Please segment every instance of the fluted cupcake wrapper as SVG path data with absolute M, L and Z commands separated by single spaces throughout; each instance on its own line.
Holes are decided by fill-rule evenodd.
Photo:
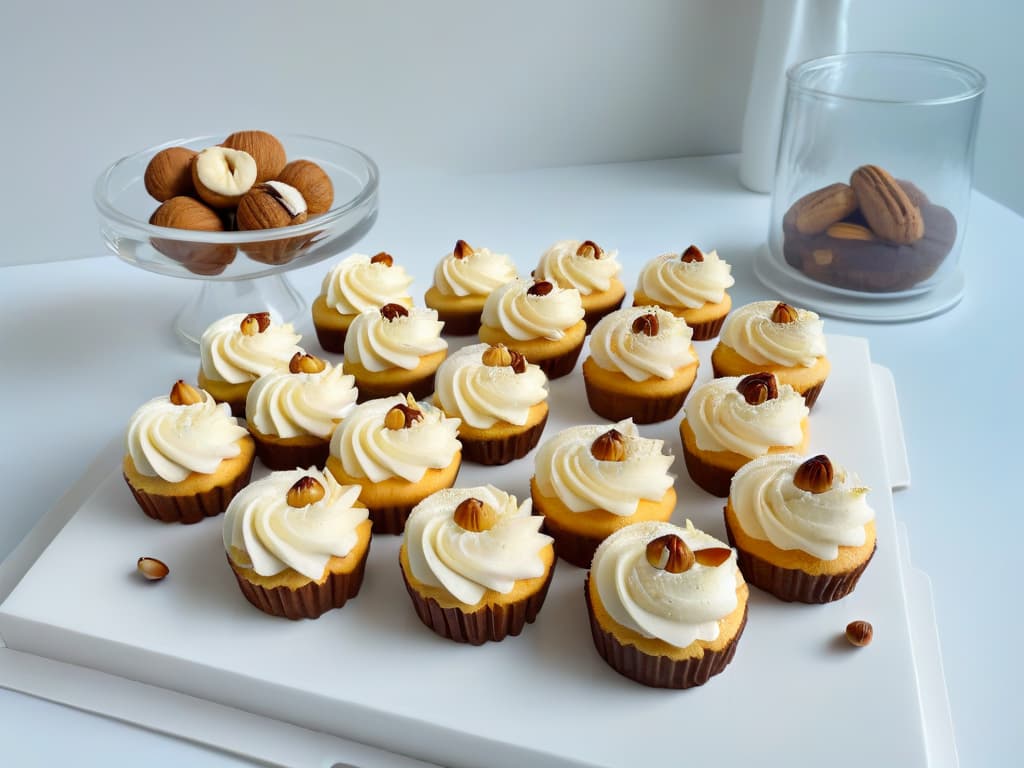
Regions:
M 348 328 L 340 329 L 314 326 L 317 338 L 320 346 L 324 351 L 340 354 L 344 354 L 344 346 Z
M 599 654 L 612 669 L 630 679 L 650 687 L 681 689 L 703 685 L 713 676 L 721 673 L 733 658 L 738 641 L 744 630 L 747 619 L 747 608 L 745 605 L 742 621 L 735 635 L 723 649 L 716 651 L 705 649 L 703 656 L 679 660 L 664 656 L 651 656 L 640 651 L 633 645 L 620 643 L 612 633 L 603 629 L 594 614 L 588 586 L 589 574 L 584 582 L 584 590 L 594 645 Z
M 539 422 L 522 433 L 499 440 L 476 440 L 459 435 L 459 439 L 462 445 L 462 459 L 485 465 L 503 465 L 523 457 L 537 445 L 544 430 L 548 417 L 546 413 Z
M 654 398 L 618 392 L 603 391 L 592 385 L 589 379 L 584 378 L 586 393 L 591 410 L 599 415 L 612 421 L 619 421 L 632 417 L 634 422 L 640 424 L 649 424 L 668 420 L 678 413 L 690 391 L 691 387 L 671 396 Z M 638 383 L 638 388 L 642 389 L 642 385 Z
M 390 385 L 373 384 L 356 380 L 356 385 L 358 392 L 357 402 L 362 403 L 369 400 L 401 394 L 411 393 L 416 400 L 421 400 L 426 398 L 434 392 L 436 371 L 419 380 L 409 383 L 398 383 Z
M 444 322 L 443 335 L 462 336 L 476 335 L 480 328 L 481 322 L 481 312 L 469 313 L 449 313 L 438 310 L 438 319 Z
M 372 524 L 373 535 L 384 534 L 398 535 L 403 533 L 406 521 L 416 504 L 369 507 L 369 514 Z
M 701 323 L 694 324 L 689 326 L 693 330 L 692 340 L 697 341 L 704 341 L 716 338 L 719 334 L 726 318 L 724 314 L 722 317 Z
M 500 642 L 508 636 L 518 636 L 527 623 L 532 623 L 536 618 L 543 604 L 557 563 L 553 563 L 541 588 L 526 598 L 513 603 L 486 605 L 469 613 L 459 608 L 443 608 L 435 599 L 423 596 L 410 585 L 403 567 L 402 576 L 418 617 L 424 624 L 441 637 L 457 642 L 478 645 L 488 642 Z
M 246 469 L 228 484 L 217 486 L 207 491 L 187 496 L 166 496 L 148 493 L 132 486 L 125 475 L 125 480 L 137 502 L 147 516 L 164 523 L 194 524 L 208 517 L 216 516 L 224 512 L 232 498 L 249 483 L 252 471 L 252 461 Z
M 542 531 L 554 539 L 553 543 L 556 555 L 571 564 L 585 569 L 589 568 L 595 552 L 605 537 L 589 536 L 563 527 L 551 518 L 544 515 Z M 534 514 L 541 514 L 534 506 Z
M 733 470 L 706 462 L 690 451 L 684 440 L 683 445 L 684 461 L 689 474 L 694 483 L 704 490 L 713 495 L 724 498 L 729 495 L 732 477 L 735 473 Z
M 583 319 L 586 324 L 586 333 L 589 334 L 601 319 L 611 313 L 621 308 L 624 297 L 614 304 L 602 307 L 597 307 L 586 311 Z
M 326 442 L 316 445 L 290 445 L 282 443 L 265 442 L 259 437 L 254 435 L 256 454 L 262 463 L 269 469 L 282 471 L 313 467 L 323 469 L 329 455 L 330 443 Z
M 527 358 L 529 362 L 538 365 L 544 372 L 550 381 L 570 374 L 574 369 L 583 347 L 582 343 L 561 355 L 546 359 L 540 360 L 535 360 Z

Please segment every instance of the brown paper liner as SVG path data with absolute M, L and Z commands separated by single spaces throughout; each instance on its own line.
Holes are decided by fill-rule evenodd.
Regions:
M 459 439 L 462 444 L 462 451 L 463 459 L 484 465 L 503 465 L 523 457 L 533 449 L 539 441 L 547 421 L 548 416 L 546 412 L 542 419 L 524 432 L 498 440 L 492 440 L 482 439 L 478 440 L 470 439 L 460 435 Z
M 664 656 L 651 656 L 641 652 L 633 645 L 620 643 L 614 635 L 601 627 L 594 614 L 588 587 L 589 573 L 584 584 L 584 590 L 594 645 L 600 655 L 610 667 L 620 674 L 634 681 L 650 687 L 681 689 L 703 685 L 713 676 L 722 672 L 731 661 L 746 624 L 748 609 L 744 607 L 743 618 L 735 635 L 724 648 L 718 651 L 705 650 L 702 658 L 674 659 Z
M 621 308 L 625 296 L 613 305 L 593 308 L 585 311 L 584 320 L 586 324 L 586 333 L 589 334 L 601 319 L 611 313 Z
M 194 524 L 208 517 L 216 516 L 224 512 L 232 498 L 249 483 L 254 463 L 250 462 L 246 469 L 228 483 L 212 488 L 208 491 L 186 496 L 167 496 L 148 493 L 132 486 L 127 477 L 123 475 L 135 499 L 147 516 L 164 523 Z
M 445 312 L 438 310 L 438 319 L 444 322 L 443 335 L 462 336 L 476 335 L 479 330 L 481 323 L 481 312 L 469 313 L 470 314 L 463 313 Z
M 304 618 L 314 619 L 331 609 L 340 608 L 350 599 L 357 595 L 362 584 L 367 558 L 365 554 L 352 571 L 347 573 L 331 573 L 323 583 L 311 582 L 295 590 L 286 587 L 266 588 L 253 584 L 240 574 L 229 556 L 228 560 L 242 593 L 253 606 L 270 615 L 296 620 Z
M 556 379 L 567 375 L 571 373 L 575 367 L 583 347 L 582 343 L 563 354 L 550 358 L 542 360 L 533 360 L 528 358 L 529 362 L 534 363 L 540 367 L 550 380 Z
M 549 516 L 544 516 L 542 531 L 554 539 L 554 547 L 556 555 L 571 564 L 587 570 L 590 566 L 596 549 L 606 537 L 600 536 L 593 536 L 578 532 L 563 527 Z M 541 514 L 534 506 L 534 514 Z
M 648 397 L 642 394 L 629 394 L 617 392 L 604 391 L 593 385 L 589 379 L 584 378 L 585 387 L 589 405 L 594 412 L 612 421 L 620 421 L 632 416 L 634 423 L 649 424 L 668 420 L 678 413 L 690 391 L 689 387 L 677 394 L 667 397 Z M 642 385 L 638 385 L 638 389 L 642 389 Z
M 557 561 L 554 561 L 541 588 L 526 599 L 507 604 L 490 604 L 468 613 L 459 608 L 443 608 L 435 599 L 423 596 L 410 585 L 403 568 L 401 568 L 403 579 L 418 617 L 428 627 L 442 637 L 456 642 L 479 645 L 489 641 L 500 642 L 508 636 L 518 636 L 527 623 L 532 623 L 536 618 L 545 600 Z
M 712 339 L 718 336 L 726 318 L 726 314 L 719 318 L 690 326 L 693 332 L 692 340 L 697 341 L 704 341 Z
M 373 525 L 372 530 L 374 535 L 381 534 L 388 534 L 397 535 L 403 533 L 406 521 L 412 509 L 416 506 L 417 502 L 412 504 L 369 508 L 369 515 Z
M 316 445 L 292 445 L 274 442 L 264 442 L 257 436 L 253 434 L 256 450 L 256 454 L 264 465 L 271 470 L 292 470 L 298 468 L 307 468 L 315 466 L 320 469 L 324 469 L 329 453 L 330 445 L 329 441 Z
M 337 329 L 318 326 L 314 323 L 314 327 L 318 341 L 322 349 L 328 352 L 343 354 L 345 340 L 347 333 L 347 329 Z
M 427 398 L 434 392 L 436 370 L 420 380 L 409 383 L 396 382 L 395 384 L 372 384 L 357 380 L 356 385 L 358 392 L 357 402 L 361 403 L 374 399 L 400 394 L 411 393 L 416 400 L 421 400 Z
M 712 495 L 724 498 L 729 495 L 732 478 L 735 472 L 733 470 L 706 462 L 691 452 L 684 441 L 683 445 L 684 461 L 689 474 L 694 483 Z

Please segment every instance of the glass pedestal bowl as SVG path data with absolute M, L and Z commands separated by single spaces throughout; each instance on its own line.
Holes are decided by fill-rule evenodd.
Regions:
M 113 163 L 100 176 L 94 188 L 94 201 L 99 212 L 101 233 L 107 246 L 124 261 L 151 272 L 202 282 L 198 294 L 180 310 L 173 324 L 179 336 L 196 344 L 205 328 L 216 319 L 235 312 L 270 311 L 280 323 L 292 321 L 307 305 L 283 273 L 322 261 L 354 245 L 371 230 L 377 216 L 378 170 L 373 160 L 357 149 L 326 139 L 302 135 L 277 134 L 291 159 L 309 159 L 319 164 L 330 177 L 335 191 L 332 208 L 298 225 L 268 230 L 209 232 L 158 227 L 147 223 L 159 203 L 147 194 L 143 179 L 148 162 L 158 151 L 171 146 L 184 146 L 198 151 L 221 142 L 227 134 L 172 141 L 131 154 Z

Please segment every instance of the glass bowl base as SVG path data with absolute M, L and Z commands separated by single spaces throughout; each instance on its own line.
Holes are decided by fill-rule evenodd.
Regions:
M 184 305 L 175 318 L 174 329 L 178 335 L 191 344 L 198 345 L 203 332 L 213 322 L 229 314 L 269 311 L 277 323 L 294 322 L 307 307 L 306 303 L 299 292 L 282 273 L 257 278 L 227 281 L 213 280 L 203 281 L 202 287 L 191 300 Z

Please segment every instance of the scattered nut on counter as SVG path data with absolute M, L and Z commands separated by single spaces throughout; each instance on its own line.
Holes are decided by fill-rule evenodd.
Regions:
M 873 628 L 871 624 L 864 620 L 856 620 L 848 624 L 845 631 L 845 635 L 848 641 L 853 645 L 857 647 L 863 647 L 868 645 L 872 641 L 873 635 Z
M 158 581 L 164 579 L 169 573 L 169 569 L 167 565 L 157 558 L 149 557 L 139 557 L 137 563 L 137 570 L 144 578 L 150 581 Z

